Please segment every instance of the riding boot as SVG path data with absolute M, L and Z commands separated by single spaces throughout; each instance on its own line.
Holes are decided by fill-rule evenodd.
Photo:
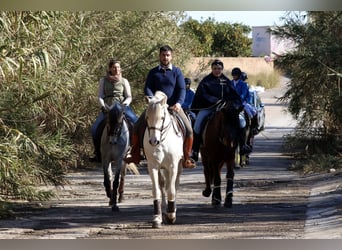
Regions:
M 191 151 L 193 143 L 193 138 L 191 137 L 186 137 L 183 144 L 183 168 L 195 168 L 196 166 L 196 165 L 193 159 L 190 158 Z
M 197 134 L 198 133 L 193 133 L 193 140 L 192 151 L 191 158 L 196 162 L 198 161 L 199 147 L 200 149 L 201 139 L 201 135 Z
M 140 160 L 140 144 L 139 137 L 138 135 L 133 133 L 132 136 L 132 140 L 130 153 L 130 157 L 126 157 L 125 160 L 126 163 L 132 163 L 139 164 Z

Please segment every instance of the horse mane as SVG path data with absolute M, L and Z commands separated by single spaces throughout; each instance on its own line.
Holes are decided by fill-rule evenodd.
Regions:
M 119 126 L 118 125 L 122 124 L 122 123 L 125 118 L 123 110 L 120 106 L 121 105 L 115 105 L 112 109 L 111 108 L 107 114 L 107 124 L 109 127 L 109 134 L 113 134 L 115 129 Z
M 235 108 L 232 104 L 231 102 L 227 102 L 221 109 L 220 111 L 224 114 L 224 124 L 228 125 L 231 129 L 238 129 L 240 125 L 239 118 L 239 113 L 240 111 Z

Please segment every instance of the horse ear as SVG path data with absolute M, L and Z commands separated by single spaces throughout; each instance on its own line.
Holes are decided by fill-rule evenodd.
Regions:
M 151 100 L 152 98 L 149 96 L 145 96 L 145 103 L 148 104 Z
M 156 91 L 155 96 L 160 102 L 162 105 L 165 105 L 167 100 L 167 97 L 165 93 L 161 91 Z
M 165 96 L 160 100 L 162 101 L 160 101 L 163 106 L 167 104 L 167 97 Z

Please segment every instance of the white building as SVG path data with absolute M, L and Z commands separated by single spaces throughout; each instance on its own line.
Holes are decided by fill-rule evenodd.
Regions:
M 271 26 L 254 26 L 256 27 L 252 27 L 252 37 L 253 41 L 252 46 L 252 56 L 257 57 L 269 57 L 273 58 L 276 55 L 280 55 L 289 51 L 293 49 L 294 47 L 292 42 L 287 40 L 281 39 L 279 39 L 269 33 L 268 30 Z

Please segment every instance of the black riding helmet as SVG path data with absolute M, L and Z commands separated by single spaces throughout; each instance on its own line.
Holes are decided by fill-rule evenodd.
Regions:
M 184 78 L 185 84 L 186 85 L 191 85 L 191 79 L 189 78 Z
M 241 72 L 241 74 L 240 78 L 244 81 L 247 79 L 248 79 L 247 73 L 243 72 Z
M 236 67 L 237 68 L 233 68 L 231 73 L 233 77 L 235 75 L 236 75 L 240 77 L 242 72 L 241 72 L 240 68 Z

